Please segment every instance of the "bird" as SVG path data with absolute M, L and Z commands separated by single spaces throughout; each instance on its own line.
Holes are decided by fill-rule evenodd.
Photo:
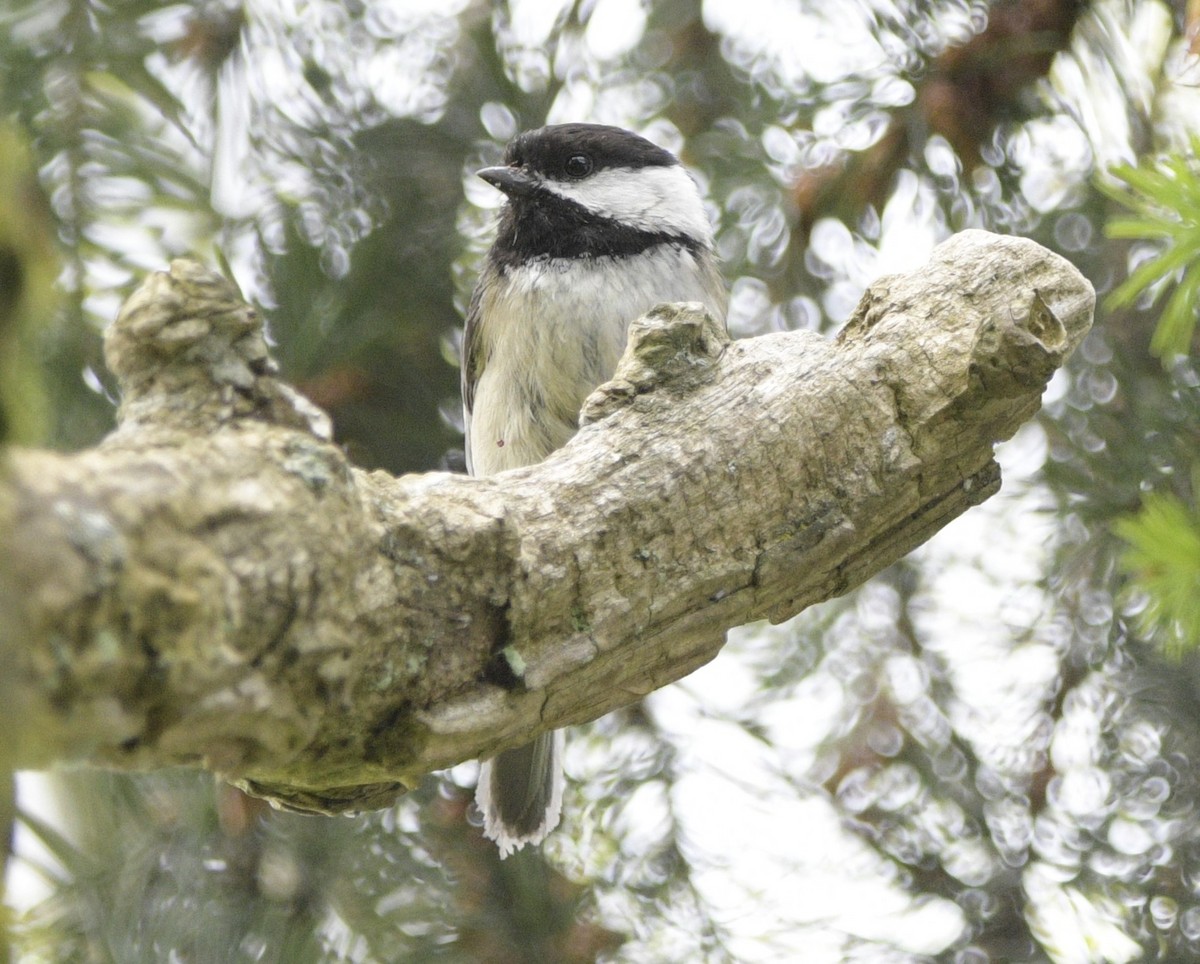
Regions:
M 483 168 L 476 174 L 505 195 L 494 240 L 486 255 L 466 313 L 461 359 L 466 465 L 472 476 L 487 476 L 539 462 L 568 442 L 578 429 L 580 411 L 587 395 L 610 378 L 625 347 L 629 324 L 659 303 L 700 302 L 720 323 L 725 321 L 728 297 L 715 252 L 714 232 L 697 183 L 674 154 L 632 131 L 609 125 L 567 122 L 524 131 L 507 144 L 502 164 Z M 497 844 L 502 859 L 521 847 L 540 843 L 560 821 L 564 785 L 562 731 L 553 731 L 482 762 L 476 794 L 486 836 Z

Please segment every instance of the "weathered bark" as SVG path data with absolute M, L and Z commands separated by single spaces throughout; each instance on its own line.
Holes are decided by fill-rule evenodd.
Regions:
M 966 232 L 941 247 L 921 271 L 878 280 L 835 341 L 799 331 L 731 343 L 695 306 L 662 308 L 636 324 L 616 378 L 590 398 L 577 439 L 539 466 L 478 480 L 440 473 L 398 478 L 354 469 L 328 437 L 321 415 L 273 378 L 258 319 L 223 282 L 186 262 L 151 278 L 125 308 L 106 340 L 109 363 L 123 384 L 119 429 L 95 449 L 71 455 L 15 450 L 0 473 L 0 702 L 9 764 L 31 768 L 66 759 L 122 768 L 198 764 L 292 806 L 332 811 L 385 805 L 423 773 L 526 741 L 534 732 L 594 718 L 684 675 L 719 652 L 727 628 L 762 617 L 779 620 L 858 585 L 999 488 L 992 448 L 1036 412 L 1044 385 L 1091 324 L 1093 289 L 1072 266 L 1030 241 Z

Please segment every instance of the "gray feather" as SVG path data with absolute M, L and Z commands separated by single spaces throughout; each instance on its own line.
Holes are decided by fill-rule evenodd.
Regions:
M 562 733 L 556 731 L 540 735 L 534 742 L 516 749 L 502 752 L 482 765 L 477 792 L 477 803 L 483 813 L 485 836 L 496 842 L 503 858 L 526 844 L 538 844 L 559 823 L 564 785 L 561 762 Z

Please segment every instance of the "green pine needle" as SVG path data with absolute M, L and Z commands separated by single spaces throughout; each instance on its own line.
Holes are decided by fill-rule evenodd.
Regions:
M 1148 167 L 1117 166 L 1109 172 L 1120 183 L 1100 182 L 1100 189 L 1135 216 L 1114 218 L 1105 229 L 1109 237 L 1154 242 L 1161 248 L 1157 254 L 1140 264 L 1106 299 L 1109 310 L 1126 307 L 1148 294 L 1152 305 L 1170 291 L 1151 342 L 1151 352 L 1165 360 L 1190 351 L 1200 309 L 1200 163 L 1200 135 L 1192 139 L 1191 153 L 1167 156 Z
M 1131 576 L 1133 589 L 1145 595 L 1148 604 L 1142 614 L 1144 630 L 1161 636 L 1168 651 L 1176 657 L 1200 645 L 1200 516 L 1176 496 L 1158 493 L 1145 495 L 1141 511 L 1114 523 L 1115 533 L 1129 545 L 1121 556 L 1121 567 Z

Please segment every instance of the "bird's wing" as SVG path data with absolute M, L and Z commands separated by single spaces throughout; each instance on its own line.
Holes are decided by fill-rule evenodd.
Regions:
M 461 377 L 461 389 L 464 419 L 464 446 L 468 473 L 474 474 L 471 455 L 471 425 L 475 391 L 486 361 L 485 354 L 482 349 L 481 328 L 482 277 L 473 292 L 466 316 L 460 363 Z

